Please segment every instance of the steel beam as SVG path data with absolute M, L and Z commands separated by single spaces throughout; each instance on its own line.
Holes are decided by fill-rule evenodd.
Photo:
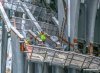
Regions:
M 94 32 L 95 24 L 96 16 L 98 5 L 99 0 L 87 0 L 87 26 L 88 24 L 87 29 L 87 40 L 88 50 L 88 54 L 93 55 L 93 46 L 94 36 Z
M 26 5 L 27 4 L 22 3 L 22 6 L 23 8 L 26 12 L 28 16 L 32 21 L 33 25 L 34 24 L 40 33 L 42 31 L 42 29 L 36 20 L 33 16 L 32 14 Z
M 94 30 L 95 24 L 96 14 L 98 6 L 98 4 L 99 0 L 87 0 L 87 19 L 88 17 L 87 22 L 88 27 L 87 30 L 87 35 L 88 33 L 87 38 L 88 42 L 91 43 L 89 42 L 93 43 L 94 35 Z
M 100 29 L 100 9 L 98 9 L 97 14 L 95 26 L 94 33 L 95 37 L 94 35 L 94 42 L 99 43 L 100 43 L 100 31 L 99 33 Z
M 28 72 L 26 73 L 35 73 L 35 63 L 29 61 L 28 64 Z
M 86 4 L 81 3 L 80 6 L 80 12 L 79 10 L 80 14 L 79 12 L 79 17 L 78 30 L 78 38 L 81 39 L 86 40 L 86 20 L 87 22 L 86 17 Z
M 5 24 L 7 25 L 8 29 L 9 30 L 11 26 L 11 24 L 9 20 L 3 7 L 1 3 L 0 4 L 0 9 L 1 15 L 3 19 Z
M 64 12 L 64 9 L 63 2 L 64 1 L 60 0 L 58 2 L 58 15 L 59 27 L 58 25 L 59 29 L 59 33 L 61 34 L 61 30 L 63 30 L 61 28 L 63 24 L 65 16 L 66 15 L 64 14 L 68 12 Z M 65 36 L 68 37 L 68 31 L 66 30 L 67 28 L 67 23 L 65 27 L 65 33 L 66 31 Z M 65 1 L 67 5 L 67 0 L 65 0 Z M 67 6 L 66 7 L 67 9 Z
M 7 44 L 8 40 L 8 34 L 4 24 L 3 23 L 2 30 L 2 34 L 3 32 L 2 37 L 2 43 L 1 56 L 1 73 L 5 73 L 6 71 L 6 65 L 7 53 L 7 48 L 8 42 Z
M 64 71 L 63 67 L 57 66 L 52 66 L 52 73 L 64 73 Z
M 8 34 L 7 25 L 3 25 L 8 23 L 9 25 L 9 22 L 7 22 L 7 17 L 5 16 L 6 14 L 2 5 L 0 1 L 0 11 L 2 19 L 4 19 L 4 22 L 6 23 L 3 23 L 2 28 L 2 34 L 3 32 L 2 37 L 2 43 L 1 56 L 1 73 L 5 73 L 6 69 L 6 65 L 7 51 L 7 46 L 8 38 Z
M 77 34 L 78 32 L 78 40 L 83 39 L 81 40 L 86 41 L 86 30 L 87 26 L 86 21 L 87 21 L 87 17 L 86 14 L 87 16 L 86 11 L 87 10 L 86 7 L 87 9 L 86 3 L 82 3 L 80 4 L 79 17 L 78 30 Z M 86 43 L 87 42 L 83 43 L 84 47 L 82 52 L 85 54 L 86 52 Z
M 56 17 L 52 17 L 52 20 L 54 23 L 55 24 L 59 27 L 59 22 Z
M 12 54 L 13 58 L 13 73 L 25 73 L 25 69 L 24 71 L 25 67 L 24 65 L 25 65 L 24 61 L 25 63 L 24 55 L 21 51 L 20 53 L 20 48 L 19 41 L 21 41 L 17 38 L 19 38 L 23 39 L 24 37 L 18 32 L 19 31 L 15 29 L 10 22 L 7 15 L 6 14 L 6 13 L 1 3 L 0 4 L 0 10 L 2 15 L 2 19 L 4 20 L 5 25 L 3 25 L 6 29 L 6 33 L 3 33 L 3 38 L 4 38 L 2 42 L 2 43 L 5 42 L 2 46 L 3 48 L 2 47 L 3 51 L 2 52 L 3 54 L 2 59 L 3 57 L 2 62 L 2 66 L 1 64 L 2 68 L 2 73 L 5 73 L 6 69 L 5 71 L 6 59 L 5 57 L 7 57 L 6 52 L 7 48 L 6 50 L 7 45 L 6 47 L 7 41 L 8 36 L 7 38 L 8 31 L 9 32 L 12 30 L 13 33 L 11 34 L 13 38 L 12 37 L 12 42 L 13 46 L 12 44 L 13 52 L 13 56 Z M 4 28 L 3 29 L 4 31 Z M 14 33 L 16 34 L 13 34 Z
M 35 63 L 35 73 L 42 73 L 42 64 L 40 63 Z
M 77 34 L 78 30 L 78 27 L 77 29 L 78 25 L 79 15 L 80 4 L 80 0 L 70 0 L 70 5 L 71 3 L 70 8 L 70 36 L 71 34 L 70 38 L 70 42 L 73 43 L 75 42 L 72 40 L 77 39 L 78 35 L 77 37 L 78 33 Z M 74 48 L 70 49 L 73 50 L 73 49 Z
M 12 51 L 12 67 L 13 73 L 26 73 L 25 70 L 25 63 L 26 59 L 25 58 L 25 54 L 20 51 L 20 41 L 19 43 L 20 39 L 12 30 L 11 32 L 11 37 Z

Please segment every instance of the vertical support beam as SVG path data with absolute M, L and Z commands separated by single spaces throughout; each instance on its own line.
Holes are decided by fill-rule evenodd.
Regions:
M 55 73 L 64 73 L 63 67 L 57 66 L 55 66 Z
M 2 65 L 1 60 L 2 48 L 1 43 L 2 45 L 2 30 L 1 32 L 2 25 L 2 20 L 0 18 L 0 49 L 1 47 L 0 52 L 0 73 L 1 73 L 1 63 Z
M 0 10 L 2 17 L 2 18 L 7 26 L 9 28 L 7 29 L 9 32 L 11 25 L 11 24 L 5 11 L 1 3 L 0 4 Z
M 25 73 L 28 73 L 28 61 L 29 60 L 25 59 L 25 68 L 24 66 L 25 70 Z M 26 55 L 25 56 L 26 58 Z
M 26 39 L 26 37 L 25 26 L 25 22 L 27 21 L 23 20 L 22 19 L 22 23 L 21 27 L 22 33 Z M 24 20 L 25 18 L 25 14 L 24 13 L 22 17 L 23 17 Z
M 35 63 L 35 73 L 42 73 L 42 64 L 40 63 Z
M 80 0 L 70 0 L 70 5 L 71 3 L 70 10 L 70 36 L 71 34 L 70 39 L 71 43 L 74 44 L 74 40 L 78 40 L 77 39 L 78 32 L 77 34 L 78 30 L 77 26 L 78 28 L 79 15 L 80 4 Z M 75 49 L 71 48 L 71 52 L 72 51 Z
M 64 73 L 64 71 L 63 67 L 58 66 L 54 66 L 53 64 L 52 69 L 52 73 Z
M 12 51 L 12 67 L 13 73 L 25 73 L 25 57 L 24 52 L 23 54 L 20 50 L 20 42 L 19 44 L 20 39 L 12 30 L 11 32 L 11 37 Z
M 86 3 L 81 3 L 80 8 L 79 20 L 78 29 L 78 38 L 81 39 L 82 39 L 86 41 L 86 27 L 87 27 L 86 23 L 87 19 L 86 12 L 87 9 L 85 8 L 87 8 Z M 84 43 L 83 53 L 85 54 L 86 52 L 86 43 Z
M 43 73 L 50 73 L 48 71 L 48 67 L 49 67 L 48 63 L 44 63 L 44 67 L 43 65 L 44 69 L 43 67 Z
M 87 33 L 88 35 L 87 36 L 88 44 L 87 42 L 88 46 L 88 50 L 90 55 L 94 54 L 93 53 L 93 46 L 94 34 L 94 30 L 95 24 L 96 14 L 98 6 L 98 4 L 99 0 L 87 0 L 87 19 L 88 17 L 87 22 L 88 27 L 87 30 L 88 30 Z
M 67 17 L 67 7 L 68 9 L 67 4 L 68 1 L 66 0 L 59 0 L 58 3 L 58 16 L 59 26 L 58 24 L 59 30 L 59 34 L 61 34 L 60 37 L 62 34 L 61 30 L 62 31 L 63 29 L 64 33 L 63 35 L 65 35 L 62 37 L 68 38 L 68 32 L 67 28 L 68 30 Z M 63 7 L 66 6 L 66 8 Z M 63 4 L 64 4 L 64 5 L 63 6 Z M 65 11 L 66 11 L 66 12 L 65 13 Z M 65 26 L 65 27 L 64 28 L 64 26 Z
M 2 53 L 2 73 L 5 73 L 6 70 L 5 69 L 6 65 L 5 67 L 6 63 L 6 59 L 7 55 L 6 56 L 7 52 L 6 54 L 7 50 L 7 45 L 6 47 L 7 43 L 7 39 L 8 41 L 7 37 L 8 39 L 8 35 L 7 31 L 8 33 L 11 29 L 14 31 L 11 31 L 11 38 L 12 44 L 11 42 L 12 46 L 12 49 L 13 53 L 12 58 L 13 56 L 13 64 L 12 62 L 13 65 L 12 70 L 13 68 L 13 73 L 25 73 L 25 69 L 24 66 L 25 68 L 24 64 L 25 65 L 24 61 L 25 63 L 25 59 L 24 55 L 20 50 L 20 42 L 19 44 L 20 38 L 23 38 L 24 38 L 11 24 L 8 18 L 8 16 L 7 16 L 5 11 L 1 3 L 0 4 L 0 10 L 2 15 L 2 19 L 3 19 L 6 25 L 3 26 L 4 27 L 6 26 L 6 33 L 5 31 L 5 27 L 4 29 L 3 27 L 4 31 L 3 29 L 4 33 L 3 34 L 5 35 L 1 36 L 5 39 L 2 39 L 2 50 L 3 48 Z M 18 36 L 20 37 L 19 39 Z
M 68 71 L 68 73 L 78 73 L 75 71 L 77 70 L 73 68 L 69 68 Z
M 35 63 L 35 73 L 50 73 L 48 71 L 48 67 L 49 67 L 48 63 Z
M 95 37 L 94 35 L 94 42 L 99 43 L 100 43 L 100 31 L 99 33 L 100 29 L 100 9 L 98 9 L 97 13 L 96 16 L 97 14 L 96 19 L 94 32 Z
M 8 33 L 6 29 L 4 24 L 3 23 L 2 30 L 2 34 L 3 32 L 2 37 L 2 43 L 1 56 L 1 73 L 5 73 L 6 71 L 6 65 L 7 53 L 7 46 L 8 42 L 7 44 L 8 40 Z
M 29 61 L 28 64 L 28 73 L 35 73 L 35 63 Z

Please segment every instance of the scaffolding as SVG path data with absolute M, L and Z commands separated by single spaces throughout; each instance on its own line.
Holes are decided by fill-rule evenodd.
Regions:
M 17 9 L 20 7 L 22 12 L 25 12 L 27 14 L 28 18 L 29 19 L 26 19 L 18 17 L 12 17 L 12 19 L 9 19 L 1 3 L 0 4 L 0 10 L 2 14 L 2 19 L 4 20 L 4 24 L 6 24 L 2 26 L 2 45 L 2 66 L 1 64 L 2 69 L 2 73 L 4 73 L 6 68 L 6 62 L 7 50 L 7 46 L 8 34 L 10 38 L 11 36 L 12 52 L 12 72 L 15 73 L 27 73 L 28 70 L 30 72 L 32 69 L 33 68 L 29 65 L 32 63 L 34 63 L 36 68 L 35 71 L 39 71 L 36 73 L 46 73 L 48 72 L 47 65 L 51 65 L 61 67 L 63 68 L 67 66 L 67 67 L 72 68 L 76 68 L 81 70 L 82 69 L 97 69 L 99 72 L 100 68 L 100 58 L 95 56 L 85 55 L 69 51 L 65 51 L 61 50 L 62 48 L 59 41 L 55 42 L 50 39 L 51 34 L 52 35 L 56 35 L 56 37 L 58 33 L 57 32 L 56 26 L 49 30 L 45 28 L 45 22 L 41 22 L 36 20 L 33 16 L 31 12 L 28 8 L 26 4 L 22 3 L 19 3 L 19 7 L 18 8 L 18 4 L 17 3 L 17 7 L 15 3 L 16 10 L 13 6 L 13 4 L 11 4 L 11 8 L 8 9 L 12 9 L 16 11 L 21 11 Z M 40 32 L 42 29 L 46 29 L 45 31 L 47 34 L 48 35 L 47 40 L 45 45 L 42 44 L 42 41 L 38 35 L 36 31 Z M 28 37 L 29 38 L 32 37 L 31 44 L 26 44 L 25 41 Z M 48 27 L 48 28 L 52 25 L 46 24 Z M 22 29 L 22 25 L 24 25 L 24 29 Z M 41 25 L 38 24 L 42 23 L 41 24 Z M 59 46 L 59 51 L 58 49 Z M 38 16 L 37 18 L 39 18 Z M 53 30 L 53 34 L 52 32 Z

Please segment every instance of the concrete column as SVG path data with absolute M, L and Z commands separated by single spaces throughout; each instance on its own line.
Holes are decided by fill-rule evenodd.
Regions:
M 94 38 L 94 42 L 99 43 L 100 43 L 100 31 L 99 33 L 100 29 L 100 9 L 98 9 L 97 14 L 95 26 L 94 35 L 95 35 Z
M 1 49 L 0 50 L 0 73 L 1 73 L 1 57 L 2 49 Z M 2 32 L 0 32 L 0 49 L 1 47 L 2 39 Z
M 69 68 L 68 71 L 68 73 L 78 73 L 75 71 L 77 70 L 73 68 Z
M 52 73 L 64 73 L 64 71 L 63 67 L 57 66 L 52 66 Z
M 78 38 L 86 41 L 86 30 L 87 24 L 86 23 L 87 19 L 86 12 L 86 7 L 87 7 L 85 3 L 81 3 L 80 6 L 80 11 L 79 18 L 78 31 Z M 86 43 L 84 43 L 83 53 L 86 53 Z
M 73 41 L 78 39 L 77 38 L 78 32 L 77 34 L 78 30 L 78 27 L 79 15 L 80 4 L 80 0 L 70 0 L 70 36 L 71 34 L 70 38 L 70 42 L 74 45 L 75 42 Z M 73 51 L 75 49 L 72 48 L 69 50 Z
M 88 46 L 88 50 L 90 55 L 94 54 L 93 53 L 93 46 L 94 34 L 94 30 L 95 24 L 96 14 L 98 6 L 98 4 L 99 0 L 87 0 L 87 19 L 88 17 L 87 22 L 87 26 L 88 24 L 87 31 L 87 38 L 88 44 L 87 42 Z
M 31 62 L 28 62 L 28 73 L 35 73 L 35 63 Z
M 46 63 L 44 63 L 44 66 L 43 71 L 44 69 L 43 73 L 49 73 L 49 67 L 48 69 L 49 65 Z
M 86 40 L 86 4 L 81 3 L 80 6 L 80 11 L 79 18 L 78 31 L 78 38 L 82 38 L 82 39 Z
M 67 12 L 64 12 L 64 9 L 63 0 L 60 0 L 58 2 L 58 15 L 59 27 L 59 34 L 63 34 L 61 32 L 63 23 L 66 21 L 64 20 L 68 18 L 64 16 L 66 15 L 64 14 L 67 14 Z M 68 27 L 67 22 L 64 28 L 66 28 L 62 30 L 64 30 L 64 36 L 62 37 L 67 38 L 68 38 Z M 67 0 L 64 0 L 66 3 L 66 8 L 68 8 L 67 5 Z
M 40 63 L 35 63 L 35 73 L 42 73 L 42 64 Z
M 35 63 L 35 73 L 49 73 L 48 69 L 49 65 L 46 63 Z

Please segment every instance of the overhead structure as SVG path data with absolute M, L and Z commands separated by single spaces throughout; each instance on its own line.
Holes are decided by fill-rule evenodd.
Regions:
M 22 6 L 24 10 L 25 10 L 28 15 L 28 17 L 32 20 L 32 24 L 33 22 L 34 24 L 40 33 L 42 30 L 40 26 L 36 20 L 31 13 L 27 6 L 23 3 L 22 2 Z
M 2 47 L 1 52 L 2 50 L 1 57 L 1 73 L 5 73 L 6 69 L 6 64 L 7 50 L 8 38 L 11 38 L 12 52 L 12 72 L 15 73 L 62 73 L 66 72 L 71 73 L 77 73 L 77 71 L 83 73 L 80 71 L 88 71 L 92 69 L 92 70 L 100 72 L 100 57 L 95 56 L 91 55 L 87 55 L 81 54 L 80 50 L 79 50 L 80 46 L 78 38 L 79 32 L 78 34 L 79 29 L 78 26 L 79 21 L 82 22 L 78 19 L 80 18 L 79 16 L 81 12 L 80 9 L 81 1 L 79 0 L 74 1 L 74 0 L 65 0 L 57 2 L 59 6 L 60 3 L 59 2 L 61 2 L 62 11 L 61 12 L 58 8 L 58 15 L 59 15 L 58 19 L 61 21 L 57 22 L 59 21 L 56 22 L 59 27 L 59 30 L 54 27 L 56 25 L 52 22 L 52 18 L 55 20 L 57 20 L 51 16 L 53 16 L 54 15 L 50 13 L 48 9 L 34 5 L 35 6 L 28 6 L 28 4 L 24 2 L 19 2 L 15 3 L 15 0 L 13 4 L 8 2 L 4 4 L 4 8 L 1 3 L 0 4 L 0 11 L 2 15 L 3 24 L 2 29 Z M 92 48 L 90 43 L 93 42 L 94 35 L 94 30 L 91 30 L 95 28 L 95 21 L 97 8 L 98 0 L 94 1 L 95 0 L 88 0 L 87 5 L 86 13 L 88 16 L 86 23 L 88 27 L 87 30 L 86 29 L 88 35 L 85 37 L 89 39 L 86 39 L 86 44 L 89 45 L 89 49 L 93 48 L 93 44 L 92 46 Z M 39 34 L 37 33 L 43 31 L 45 30 L 47 38 L 47 39 L 45 42 L 45 43 L 41 40 Z M 7 14 L 4 9 L 8 10 L 10 9 L 14 10 L 13 15 L 11 18 L 8 18 Z M 56 35 L 58 30 L 59 31 L 62 33 L 59 35 L 60 36 Z M 20 12 L 22 14 L 20 15 L 15 15 Z M 7 4 L 11 7 L 8 8 L 6 4 Z M 31 8 L 35 10 L 33 12 L 31 9 Z M 50 26 L 52 26 L 52 28 L 50 31 Z M 62 20 L 60 20 L 60 16 L 62 16 L 61 19 Z M 50 20 L 47 20 L 47 16 L 48 18 Z M 36 16 L 35 13 L 38 13 Z M 49 35 L 48 32 L 51 32 Z M 67 49 L 66 51 L 63 49 Z M 56 31 L 54 31 L 55 28 Z M 55 33 L 54 34 L 50 34 L 53 33 Z M 61 40 L 58 39 L 62 38 L 61 39 Z M 69 47 L 70 51 L 68 49 Z M 91 26 L 89 25 L 92 24 Z M 47 29 L 48 26 L 48 31 Z M 71 39 L 66 39 L 69 38 Z M 76 50 L 77 50 L 79 51 L 75 51 Z M 91 8 L 92 6 L 92 10 Z

